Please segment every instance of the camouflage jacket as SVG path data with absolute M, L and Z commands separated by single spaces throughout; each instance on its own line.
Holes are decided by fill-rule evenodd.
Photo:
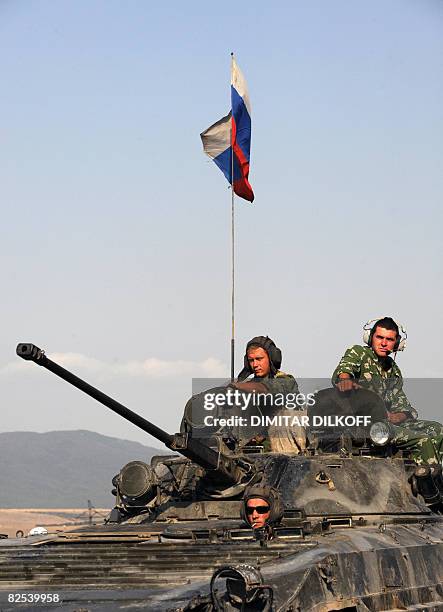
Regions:
M 348 373 L 363 387 L 375 392 L 385 401 L 387 409 L 392 412 L 409 412 L 414 420 L 419 415 L 409 402 L 403 390 L 403 379 L 400 369 L 391 357 L 387 357 L 384 366 L 370 346 L 354 345 L 346 350 L 332 376 L 332 383 L 336 384 L 341 373 Z
M 250 382 L 259 382 L 263 384 L 269 392 L 273 394 L 280 393 L 284 394 L 291 393 L 298 394 L 299 392 L 298 386 L 295 378 L 291 375 L 278 370 L 274 377 L 262 377 L 264 378 L 257 377 L 250 379 Z

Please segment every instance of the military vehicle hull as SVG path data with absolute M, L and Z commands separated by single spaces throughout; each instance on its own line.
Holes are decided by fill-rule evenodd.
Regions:
M 183 525 L 176 538 L 168 525 L 120 526 L 116 529 L 104 528 L 71 532 L 51 540 L 30 542 L 26 545 L 18 540 L 1 543 L 0 552 L 1 581 L 0 592 L 1 610 L 36 609 L 33 603 L 7 604 L 6 593 L 58 593 L 63 606 L 75 609 L 85 605 L 87 610 L 132 609 L 147 610 L 211 610 L 210 579 L 217 567 L 247 564 L 259 569 L 265 584 L 273 588 L 272 610 L 317 611 L 346 610 L 350 611 L 443 610 L 443 519 L 435 516 L 423 517 L 400 523 L 386 517 L 371 517 L 371 525 L 359 527 L 360 517 L 350 521 L 348 526 L 325 527 L 321 533 L 308 535 L 289 533 L 263 545 L 253 539 L 250 531 L 231 521 L 188 526 L 188 539 L 183 538 Z M 54 609 L 54 604 L 48 604 L 47 609 Z
M 405 462 L 400 459 L 327 455 L 312 457 L 269 454 L 248 457 L 263 480 L 280 487 L 286 509 L 282 524 L 275 528 L 275 538 L 268 541 L 256 541 L 252 530 L 239 519 L 241 502 L 238 498 L 211 499 L 209 494 L 204 499 L 170 500 L 153 514 L 137 514 L 121 523 L 73 530 L 53 536 L 0 541 L 0 597 L 2 611 L 18 607 L 4 601 L 6 593 L 59 593 L 64 605 L 76 609 L 87 601 L 87 610 L 132 609 L 136 602 L 139 610 L 214 610 L 209 582 L 219 568 L 249 566 L 261 572 L 263 584 L 272 588 L 271 610 L 314 611 L 347 610 L 443 610 L 443 517 L 430 511 L 410 490 Z M 320 471 L 329 476 L 334 486 L 316 479 Z M 34 609 L 23 602 L 22 609 Z M 234 609 L 227 604 L 223 609 Z
M 386 441 L 381 447 L 365 433 L 345 431 L 323 445 L 315 433 L 308 447 L 293 453 L 264 453 L 247 447 L 231 448 L 221 439 L 215 444 L 194 439 L 187 433 L 170 435 L 48 359 L 36 345 L 20 344 L 16 351 L 23 359 L 33 360 L 85 392 L 158 439 L 181 456 L 153 457 L 150 466 L 138 461 L 127 464 L 113 480 L 116 504 L 104 526 L 79 529 L 52 536 L 38 536 L 22 540 L 0 540 L 0 611 L 23 609 L 90 611 L 126 610 L 159 610 L 209 612 L 217 610 L 250 610 L 298 612 L 429 610 L 443 610 L 443 480 L 440 472 L 421 468 Z M 268 487 L 277 492 L 281 515 L 265 529 L 252 529 L 241 517 L 244 492 L 251 486 Z M 343 402 L 334 400 L 334 389 L 323 393 L 323 407 L 337 410 Z M 359 391 L 360 408 L 370 411 L 371 392 Z M 378 396 L 372 416 L 385 412 Z M 43 595 L 57 595 L 58 601 L 44 602 Z M 346 403 L 354 411 L 350 398 Z

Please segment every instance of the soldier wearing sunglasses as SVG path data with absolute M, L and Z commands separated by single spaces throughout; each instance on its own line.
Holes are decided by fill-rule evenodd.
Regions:
M 255 485 L 246 489 L 241 510 L 241 516 L 243 520 L 255 530 L 262 529 L 268 525 L 273 526 L 279 523 L 283 515 L 283 506 L 279 492 L 273 487 Z
M 270 516 L 270 507 L 268 503 L 264 499 L 260 498 L 251 498 L 247 500 L 246 507 L 246 513 L 248 521 L 253 529 L 263 528 L 267 522 Z

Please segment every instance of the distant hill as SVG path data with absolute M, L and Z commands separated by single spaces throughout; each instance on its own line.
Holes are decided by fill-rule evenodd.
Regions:
M 160 450 L 131 441 L 106 436 L 86 430 L 56 431 L 46 433 L 18 432 L 0 433 L 0 508 L 73 508 L 86 507 L 88 498 L 95 507 L 112 507 L 115 499 L 111 494 L 111 479 L 128 461 L 141 460 L 148 462 L 153 455 L 167 454 L 167 449 Z

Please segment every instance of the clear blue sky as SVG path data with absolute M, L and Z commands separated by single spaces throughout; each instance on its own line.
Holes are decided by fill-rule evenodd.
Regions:
M 299 376 L 328 377 L 346 347 L 360 340 L 361 325 L 370 318 L 392 313 L 409 328 L 409 347 L 398 359 L 405 376 L 443 377 L 442 212 L 443 174 L 443 4 L 436 0 L 355 3 L 343 0 L 316 2 L 238 3 L 222 8 L 207 2 L 148 3 L 88 0 L 12 2 L 0 1 L 0 68 L 2 76 L 0 151 L 2 318 L 0 366 L 3 411 L 0 431 L 83 428 L 151 443 L 134 429 L 36 366 L 16 365 L 15 344 L 29 340 L 57 354 L 80 374 L 171 431 L 176 430 L 193 376 L 228 374 L 230 321 L 229 270 L 230 195 L 223 175 L 202 152 L 199 133 L 229 110 L 229 54 L 233 50 L 248 82 L 253 114 L 251 181 L 257 197 L 253 205 L 237 200 L 237 363 L 239 367 L 245 341 L 256 334 L 269 334 L 284 350 L 283 368 Z M 441 407 L 419 407 L 422 416 L 437 417 Z

